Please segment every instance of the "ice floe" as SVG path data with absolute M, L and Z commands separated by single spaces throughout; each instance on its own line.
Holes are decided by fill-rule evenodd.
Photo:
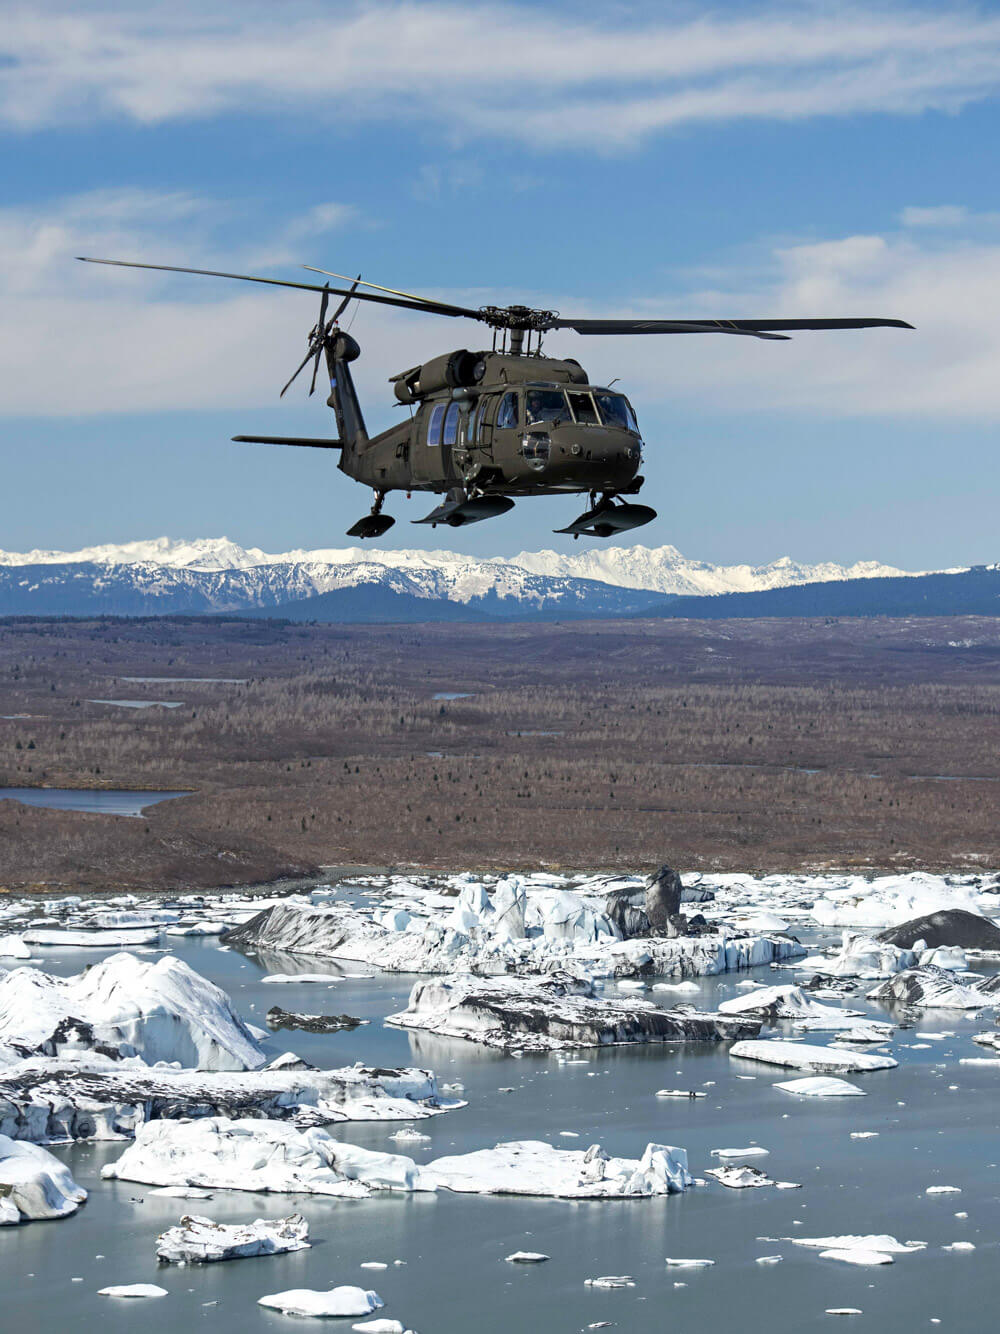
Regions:
M 800 1096 L 821 1097 L 864 1096 L 865 1090 L 845 1080 L 829 1076 L 814 1076 L 776 1083 L 774 1087 Z
M 934 967 L 925 966 L 898 973 L 867 994 L 867 998 L 885 1005 L 906 1005 L 926 1009 L 979 1009 L 995 1003 L 992 997 L 986 996 L 974 987 L 958 983 L 950 971 Z
M 190 1215 L 183 1216 L 178 1225 L 162 1233 L 157 1240 L 157 1259 L 163 1263 L 184 1264 L 218 1262 L 235 1259 L 274 1255 L 309 1248 L 308 1225 L 303 1217 L 296 1214 L 275 1220 L 259 1219 L 243 1224 L 222 1224 L 204 1216 Z
M 383 1306 L 383 1302 L 376 1292 L 358 1287 L 345 1285 L 325 1291 L 305 1289 L 293 1289 L 259 1298 L 258 1304 L 293 1316 L 327 1318 L 365 1315 Z
M 761 1024 L 751 1018 L 662 1009 L 644 999 L 599 997 L 591 984 L 561 973 L 539 980 L 503 977 L 487 979 L 464 974 L 418 981 L 411 991 L 407 1010 L 387 1016 L 387 1024 L 468 1039 L 504 1050 L 546 1051 L 570 1048 L 636 1043 L 688 1041 L 717 1041 L 755 1035 Z
M 266 1056 L 222 990 L 190 968 L 184 961 L 167 955 L 151 963 L 128 953 L 117 953 L 68 979 L 21 967 L 0 976 L 0 1052 L 6 1046 L 8 1059 L 33 1053 L 54 1056 L 65 1052 L 97 1050 L 107 1055 L 137 1056 L 147 1063 L 170 1062 L 207 1070 L 252 1070 L 266 1064 Z
M 764 1040 L 737 1041 L 730 1049 L 731 1056 L 789 1068 L 797 1068 L 823 1072 L 862 1072 L 895 1068 L 899 1062 L 887 1056 L 835 1047 L 777 1040 Z
M 496 1145 L 496 1148 L 433 1160 L 426 1168 L 427 1176 L 440 1186 L 459 1193 L 507 1194 L 582 1199 L 639 1197 L 681 1192 L 691 1184 L 685 1149 L 649 1143 L 640 1159 L 609 1157 L 597 1143 L 586 1150 L 560 1149 L 540 1141 L 522 1141 Z
M 113 1285 L 98 1290 L 98 1295 L 115 1298 L 134 1299 L 143 1299 L 163 1297 L 169 1295 L 167 1290 L 155 1284 L 131 1284 L 129 1285 Z
M 87 1198 L 87 1192 L 75 1182 L 68 1167 L 42 1147 L 0 1135 L 0 1226 L 23 1222 L 62 1218 L 74 1213 Z
M 140 1127 L 133 1142 L 118 1161 L 103 1168 L 102 1177 L 160 1185 L 192 1185 L 205 1188 L 288 1193 L 310 1193 L 365 1199 L 372 1190 L 434 1190 L 435 1182 L 427 1180 L 411 1158 L 359 1148 L 336 1139 L 319 1127 L 300 1131 L 288 1123 L 265 1120 L 229 1120 L 206 1118 L 194 1121 L 155 1121 Z

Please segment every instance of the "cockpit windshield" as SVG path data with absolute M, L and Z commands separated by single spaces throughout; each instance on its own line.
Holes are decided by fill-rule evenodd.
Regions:
M 543 422 L 567 421 L 571 420 L 564 392 L 557 390 L 528 389 L 524 400 L 528 424 Z
M 630 404 L 624 396 L 606 391 L 596 391 L 594 395 L 602 420 L 605 425 L 629 431 L 638 434 L 638 425 Z

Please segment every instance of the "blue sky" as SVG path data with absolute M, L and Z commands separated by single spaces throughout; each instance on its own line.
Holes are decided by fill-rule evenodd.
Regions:
M 228 537 L 270 550 L 338 545 L 369 499 L 322 455 L 228 444 L 234 432 L 330 434 L 322 398 L 277 397 L 316 316 L 311 298 L 204 279 L 132 274 L 74 264 L 77 252 L 295 277 L 304 262 L 467 303 L 521 300 L 571 313 L 696 315 L 883 315 L 910 319 L 918 330 L 801 335 L 786 345 L 725 338 L 549 339 L 548 350 L 578 356 L 598 382 L 619 376 L 637 409 L 647 446 L 647 499 L 661 515 L 638 539 L 718 562 L 877 558 L 912 569 L 998 559 L 996 446 L 1000 413 L 1000 9 L 996 5 L 612 4 L 345 3 L 97 5 L 78 3 L 0 9 L 0 114 L 5 186 L 0 202 L 0 459 L 4 480 L 0 548 L 63 548 L 158 535 Z M 478 326 L 364 307 L 351 328 L 364 350 L 357 370 L 370 430 L 396 420 L 387 376 L 441 351 L 482 342 Z M 399 521 L 383 545 L 437 545 L 495 555 L 567 542 L 551 533 L 578 510 L 574 500 L 521 501 L 511 516 L 456 533 L 410 527 L 430 505 L 421 497 L 388 505 Z

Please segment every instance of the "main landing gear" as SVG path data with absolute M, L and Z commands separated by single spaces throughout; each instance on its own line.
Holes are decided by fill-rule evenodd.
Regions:
M 466 492 L 460 489 L 454 489 L 448 492 L 447 500 L 422 519 L 411 521 L 420 524 L 429 524 L 433 527 L 442 524 L 457 527 L 505 514 L 513 508 L 514 502 L 507 496 L 467 496 Z
M 361 539 L 381 537 L 395 522 L 394 517 L 381 514 L 386 492 L 376 491 L 373 505 L 369 514 L 363 517 L 347 530 L 347 535 Z
M 650 507 L 627 502 L 607 493 L 603 494 L 599 502 L 595 504 L 596 492 L 591 492 L 590 499 L 592 508 L 581 515 L 566 527 L 553 531 L 572 534 L 575 541 L 581 535 L 604 538 L 642 526 L 656 518 L 658 513 Z

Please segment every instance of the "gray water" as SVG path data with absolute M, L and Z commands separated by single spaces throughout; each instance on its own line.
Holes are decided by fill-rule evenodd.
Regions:
M 147 808 L 160 802 L 191 795 L 191 791 L 158 791 L 115 789 L 83 789 L 16 787 L 0 787 L 0 800 L 11 799 L 30 806 L 80 812 L 132 817 L 138 817 Z
M 173 708 L 181 707 L 182 701 L 103 699 L 91 699 L 87 702 L 123 708 L 144 709 L 156 707 Z
M 382 1314 L 424 1334 L 572 1333 L 603 1320 L 634 1334 L 738 1329 L 743 1334 L 790 1334 L 838 1327 L 826 1308 L 861 1307 L 847 1327 L 882 1334 L 931 1328 L 967 1334 L 993 1328 L 1000 1221 L 1000 1144 L 997 1137 L 997 1068 L 959 1066 L 958 1057 L 984 1054 L 968 1038 L 988 1025 L 953 1013 L 927 1013 L 920 1031 L 955 1030 L 956 1037 L 913 1052 L 914 1030 L 901 1029 L 892 1045 L 899 1069 L 848 1077 L 866 1088 L 866 1098 L 800 1099 L 772 1087 L 789 1073 L 730 1058 L 725 1047 L 695 1044 L 624 1048 L 577 1054 L 585 1063 L 564 1066 L 553 1056 L 509 1058 L 471 1044 L 384 1028 L 382 1017 L 404 1006 L 413 977 L 350 978 L 316 960 L 271 954 L 259 960 L 220 950 L 211 942 L 177 939 L 174 951 L 227 990 L 246 1019 L 262 1026 L 268 1007 L 354 1014 L 372 1023 L 337 1035 L 278 1032 L 267 1045 L 274 1055 L 291 1047 L 317 1065 L 368 1063 L 428 1065 L 446 1082 L 463 1082 L 469 1107 L 414 1124 L 432 1144 L 398 1147 L 419 1161 L 519 1138 L 541 1138 L 569 1148 L 600 1141 L 611 1153 L 638 1155 L 649 1140 L 685 1146 L 696 1175 L 713 1165 L 710 1149 L 758 1142 L 772 1152 L 761 1164 L 773 1178 L 801 1182 L 802 1190 L 694 1188 L 682 1195 L 643 1200 L 575 1202 L 452 1195 L 377 1195 L 364 1202 L 219 1191 L 211 1202 L 158 1199 L 136 1183 L 100 1181 L 100 1166 L 119 1157 L 118 1144 L 55 1148 L 92 1195 L 74 1218 L 0 1232 L 3 1329 L 166 1332 L 199 1327 L 226 1334 L 303 1328 L 255 1304 L 259 1296 L 294 1287 L 325 1288 L 346 1282 L 376 1289 L 387 1304 Z M 156 1266 L 155 1237 L 188 1210 L 228 1221 L 301 1212 L 309 1221 L 314 1248 L 292 1255 L 186 1268 Z M 929 1245 L 882 1268 L 849 1267 L 774 1238 L 882 1231 Z M 166 1299 L 133 1303 L 97 1297 L 102 1285 L 153 1281 L 170 1290 Z M 340 1138 L 391 1152 L 395 1122 L 335 1127 Z M 40 951 L 45 969 L 70 974 L 93 960 L 90 951 Z M 330 971 L 331 984 L 269 985 L 260 980 L 267 971 Z M 702 980 L 698 1005 L 714 1006 L 747 975 Z M 636 1287 L 611 1292 L 586 1288 L 586 1277 L 632 1274 Z M 503 1257 L 517 1249 L 542 1251 L 553 1258 L 539 1266 L 508 1266 Z M 696 1102 L 654 1098 L 660 1087 L 699 1088 L 709 1096 Z M 712 1269 L 681 1271 L 664 1266 L 665 1256 L 715 1259 Z M 925 1196 L 932 1183 L 960 1186 L 962 1195 Z M 757 969 L 763 982 L 792 980 L 788 972 Z M 942 1251 L 955 1239 L 975 1242 L 973 1253 Z M 358 1268 L 367 1259 L 389 1262 L 385 1272 Z M 850 1140 L 853 1130 L 877 1130 L 877 1139 Z M 781 1264 L 759 1267 L 755 1257 L 777 1254 Z
M 248 678 L 218 678 L 196 677 L 135 676 L 125 676 L 117 679 L 132 683 L 148 683 L 163 684 L 186 683 L 237 684 L 245 684 Z

